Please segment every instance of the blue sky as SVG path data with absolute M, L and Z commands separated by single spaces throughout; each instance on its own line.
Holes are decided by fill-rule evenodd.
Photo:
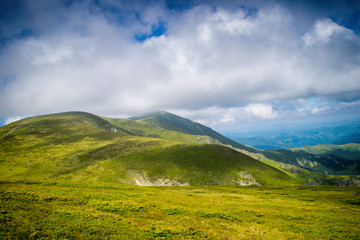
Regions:
M 27 116 L 75 110 L 115 117 L 128 117 L 156 110 L 166 110 L 205 124 L 216 129 L 235 129 L 247 126 L 263 126 L 279 123 L 323 122 L 357 120 L 360 116 L 360 1 L 259 1 L 164 1 L 68 0 L 0 1 L 0 124 L 7 123 Z

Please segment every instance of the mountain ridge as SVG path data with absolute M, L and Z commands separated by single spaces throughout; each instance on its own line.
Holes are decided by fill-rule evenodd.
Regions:
M 252 154 L 262 154 L 252 152 L 220 143 L 215 139 L 206 135 L 193 135 L 162 128 L 153 123 L 154 117 L 150 122 L 142 120 L 106 118 L 83 112 L 70 112 L 38 116 L 25 119 L 0 127 L 0 181 L 58 181 L 62 180 L 116 182 L 143 185 L 205 185 L 209 184 L 226 185 L 295 185 L 303 183 L 316 184 L 344 185 L 345 176 L 330 176 L 315 174 L 297 167 L 297 174 L 293 174 L 294 168 L 266 160 Z M 191 130 L 194 122 L 186 119 L 185 124 L 190 124 Z M 173 115 L 169 116 L 178 120 L 183 118 Z M 353 184 L 358 180 L 354 179 L 347 184 Z M 168 128 L 172 127 L 173 122 L 169 121 Z M 202 128 L 206 130 L 211 128 Z
M 92 114 L 81 112 L 71 112 L 46 115 L 24 119 L 4 126 L 0 128 L 0 181 L 86 181 L 117 182 L 130 184 L 187 185 L 206 185 L 210 184 L 227 185 L 296 185 L 300 183 L 282 171 L 229 148 L 223 145 L 181 141 L 177 139 L 166 139 L 143 136 L 137 136 L 124 130 L 116 124 L 101 117 Z
M 246 150 L 252 152 L 256 152 L 255 149 L 236 142 L 228 138 L 208 127 L 201 124 L 182 117 L 176 115 L 165 111 L 155 111 L 135 117 L 129 118 L 131 119 L 141 121 L 154 126 L 158 126 L 165 129 L 179 131 L 187 134 L 198 135 L 206 135 L 218 140 L 223 144 L 232 146 L 237 148 Z

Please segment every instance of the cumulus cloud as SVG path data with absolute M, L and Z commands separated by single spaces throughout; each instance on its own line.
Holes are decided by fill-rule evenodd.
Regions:
M 272 106 L 268 105 L 260 104 L 249 104 L 245 109 L 247 112 L 256 118 L 261 119 L 273 119 L 278 117 L 280 115 L 275 111 L 273 110 Z
M 330 107 L 329 106 L 325 106 L 323 107 L 316 107 L 311 110 L 311 113 L 314 114 L 319 114 L 327 111 Z
M 250 104 L 243 107 L 225 108 L 216 106 L 200 109 L 196 111 L 188 110 L 184 109 L 180 110 L 172 110 L 172 112 L 180 115 L 194 120 L 206 125 L 211 126 L 216 126 L 220 125 L 227 126 L 231 126 L 237 123 L 241 122 L 259 120 L 266 120 L 275 119 L 281 117 L 279 113 L 276 111 L 272 105 L 260 104 Z
M 23 25 L 30 29 L 30 34 L 7 41 L 0 55 L 0 110 L 2 117 L 38 114 L 74 110 L 82 110 L 104 115 L 133 115 L 157 109 L 169 110 L 211 125 L 232 124 L 253 119 L 273 119 L 285 116 L 285 112 L 295 115 L 305 109 L 306 114 L 320 114 L 321 106 L 304 107 L 305 103 L 289 105 L 283 103 L 313 98 L 330 99 L 340 102 L 357 102 L 360 97 L 360 39 L 356 32 L 326 17 L 308 23 L 283 4 L 258 4 L 247 7 L 247 1 L 241 6 L 231 3 L 210 5 L 205 3 L 192 5 L 185 9 L 168 9 L 162 1 L 145 4 L 103 0 L 96 3 L 91 1 L 75 2 L 65 5 L 62 1 L 46 2 L 23 1 L 25 14 Z M 296 31 L 300 24 L 303 31 Z
M 313 45 L 317 42 L 324 43 L 328 43 L 331 39 L 331 37 L 335 37 L 340 36 L 344 38 L 345 39 L 349 39 L 355 38 L 353 31 L 339 25 L 328 18 L 317 21 L 316 24 L 315 22 L 313 29 L 309 32 L 304 35 L 304 40 L 306 45 L 309 46 Z

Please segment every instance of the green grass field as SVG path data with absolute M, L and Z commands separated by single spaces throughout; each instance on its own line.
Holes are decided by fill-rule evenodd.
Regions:
M 288 187 L 233 187 L 213 186 L 191 187 L 145 187 L 87 182 L 81 184 L 65 183 L 0 183 L 0 239 L 7 239 L 360 239 L 360 188 L 320 187 L 298 186 Z

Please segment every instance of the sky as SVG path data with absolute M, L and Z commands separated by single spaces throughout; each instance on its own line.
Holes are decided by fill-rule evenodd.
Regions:
M 305 122 L 324 121 L 360 120 L 360 1 L 311 1 L 261 0 L 217 1 L 183 1 L 51 0 L 2 0 L 0 4 L 0 125 L 30 116 L 69 111 L 83 111 L 110 117 L 129 117 L 157 110 L 165 110 L 202 123 L 216 129 L 235 129 L 247 126 L 262 126 L 285 122 L 299 124 Z

